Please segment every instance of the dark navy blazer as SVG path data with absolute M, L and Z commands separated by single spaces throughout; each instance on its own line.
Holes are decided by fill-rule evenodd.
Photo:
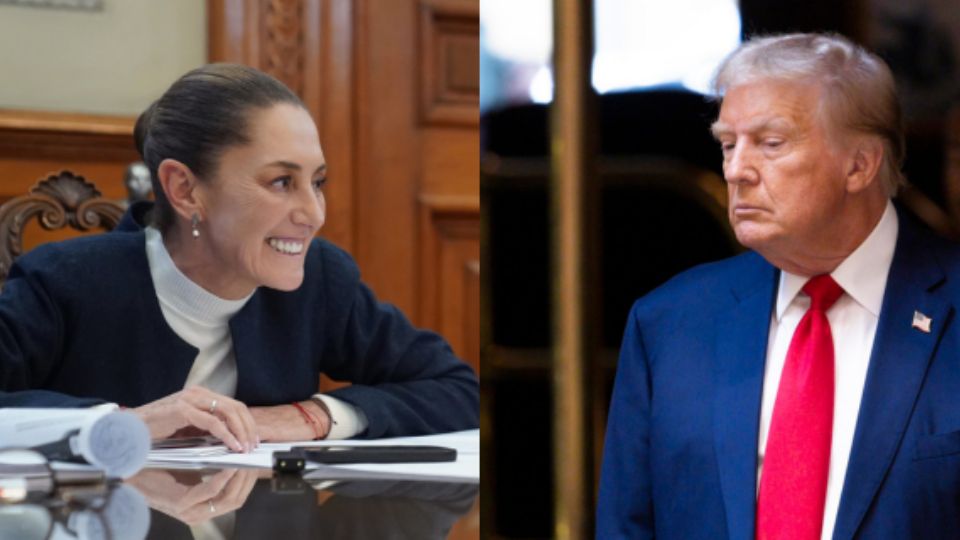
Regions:
M 260 287 L 229 324 L 239 373 L 235 398 L 251 406 L 280 404 L 306 399 L 316 391 L 320 373 L 355 384 L 329 393 L 362 409 L 370 423 L 363 436 L 371 438 L 461 430 L 478 427 L 479 394 L 477 378 L 470 367 L 455 357 L 444 339 L 433 333 L 414 328 L 397 308 L 378 302 L 361 280 L 356 264 L 345 252 L 323 240 L 314 239 L 306 257 L 304 284 L 292 293 Z M 182 389 L 198 351 L 176 335 L 163 318 L 149 271 L 143 233 L 127 219 L 121 231 L 39 246 L 18 259 L 0 296 L 0 406 L 83 406 L 107 401 L 136 407 Z
M 762 386 L 770 320 L 780 273 L 754 252 L 687 271 L 636 302 L 631 312 L 624 337 L 608 425 L 597 517 L 597 538 L 718 539 L 746 540 L 754 538 L 757 476 L 757 448 Z M 899 236 L 886 288 L 833 536 L 834 540 L 960 538 L 960 326 L 955 320 L 955 306 L 960 305 L 960 251 L 956 246 L 934 238 L 901 214 Z M 911 326 L 915 310 L 933 319 L 928 334 Z

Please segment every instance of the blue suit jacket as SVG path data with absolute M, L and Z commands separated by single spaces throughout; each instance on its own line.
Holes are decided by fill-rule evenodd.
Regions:
M 597 517 L 597 538 L 718 539 L 753 539 L 755 530 L 758 431 L 767 340 L 779 272 L 754 252 L 687 271 L 638 301 L 631 311 L 622 347 L 608 425 Z M 960 537 L 960 324 L 955 319 L 955 306 L 960 304 L 960 252 L 955 245 L 936 239 L 901 215 L 899 238 L 888 279 L 833 536 L 835 540 L 888 538 L 927 539 Z M 933 319 L 929 334 L 911 327 L 915 310 Z

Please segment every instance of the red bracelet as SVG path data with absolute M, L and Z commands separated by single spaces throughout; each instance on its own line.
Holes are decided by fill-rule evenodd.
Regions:
M 337 425 L 337 421 L 334 419 L 328 406 L 324 400 L 315 395 L 310 398 L 310 400 L 317 405 L 328 419 L 328 424 L 326 433 L 320 439 L 325 439 L 329 436 L 333 426 Z
M 314 440 L 321 438 L 319 422 L 298 403 L 294 402 L 292 404 L 299 412 L 303 417 L 306 423 L 308 423 L 312 427 L 315 434 Z

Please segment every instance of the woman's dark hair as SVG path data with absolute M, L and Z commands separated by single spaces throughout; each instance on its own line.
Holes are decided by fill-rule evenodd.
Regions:
M 202 181 L 215 171 L 222 153 L 232 146 L 249 143 L 248 121 L 254 109 L 264 109 L 281 102 L 305 107 L 299 97 L 277 79 L 251 67 L 234 64 L 209 64 L 193 70 L 182 76 L 156 101 L 141 114 L 136 123 L 134 134 L 136 146 L 149 170 L 156 203 L 150 219 L 151 224 L 165 233 L 175 221 L 175 212 L 168 200 L 159 181 L 158 166 L 165 159 L 174 159 L 186 165 Z

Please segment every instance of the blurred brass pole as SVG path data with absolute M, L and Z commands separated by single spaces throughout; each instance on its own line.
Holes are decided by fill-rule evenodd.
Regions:
M 591 130 L 594 94 L 589 80 L 593 46 L 593 0 L 553 0 L 554 15 L 553 19 L 554 37 L 553 67 L 555 90 L 550 118 L 551 170 L 552 300 L 553 364 L 552 374 L 554 458 L 554 537 L 561 540 L 590 538 L 593 533 L 593 474 L 590 383 L 591 371 L 588 361 L 594 356 L 595 347 L 592 328 L 597 320 L 592 298 L 597 297 L 594 279 L 597 258 L 592 252 L 595 246 L 593 221 L 597 219 L 597 180 L 593 171 L 593 148 L 596 137 Z

